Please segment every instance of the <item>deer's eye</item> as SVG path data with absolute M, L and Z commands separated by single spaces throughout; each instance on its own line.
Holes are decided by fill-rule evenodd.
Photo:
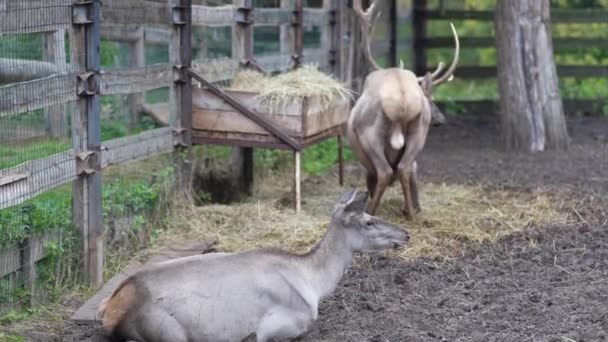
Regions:
M 366 224 L 367 228 L 370 228 L 374 226 L 374 222 L 370 220 L 371 221 L 367 221 Z

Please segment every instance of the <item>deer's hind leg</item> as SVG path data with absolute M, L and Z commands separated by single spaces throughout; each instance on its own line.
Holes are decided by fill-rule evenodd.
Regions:
M 386 158 L 383 148 L 381 144 L 374 143 L 374 137 L 369 137 L 363 136 L 361 139 L 361 147 L 371 162 L 374 172 L 369 172 L 368 175 L 368 189 L 370 189 L 370 185 L 375 184 L 370 192 L 371 200 L 367 205 L 366 212 L 372 215 L 375 215 L 383 195 L 393 178 L 393 170 Z M 370 176 L 371 173 L 374 176 Z
M 418 163 L 414 162 L 412 171 L 409 178 L 409 191 L 411 198 L 413 209 L 416 213 L 420 213 L 422 210 L 419 199 L 418 181 L 417 170 L 417 164 Z M 409 215 L 408 210 L 405 203 L 400 207 L 404 214 Z M 404 199 L 406 193 L 404 191 Z M 403 188 L 402 186 L 402 190 L 405 191 Z M 400 178 L 400 174 L 398 177 Z
M 140 342 L 164 342 L 168 341 L 177 342 L 188 342 L 188 338 L 185 330 L 177 320 L 168 312 L 160 308 L 153 305 L 146 305 L 140 309 L 140 314 L 137 315 L 129 322 L 132 329 L 130 334 L 124 335 Z
M 428 127 L 430 120 L 430 111 L 428 103 L 427 101 L 423 107 L 423 111 L 420 116 L 408 125 L 406 140 L 406 149 L 404 154 L 399 163 L 397 168 L 403 191 L 405 202 L 406 216 L 412 220 L 415 216 L 416 212 L 414 202 L 418 200 L 418 191 L 416 170 L 417 166 L 416 161 L 418 155 L 424 146 L 428 131 Z M 412 188 L 412 178 L 415 185 Z

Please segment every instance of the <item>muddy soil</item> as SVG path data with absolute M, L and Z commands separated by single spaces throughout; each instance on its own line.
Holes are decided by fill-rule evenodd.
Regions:
M 453 118 L 448 125 L 432 129 L 427 144 L 419 160 L 422 177 L 425 182 L 482 183 L 490 187 L 508 188 L 513 191 L 527 191 L 532 188 L 548 188 L 566 196 L 574 196 L 583 203 L 589 203 L 588 208 L 579 213 L 582 223 L 575 226 L 533 227 L 521 233 L 505 237 L 495 243 L 467 246 L 457 258 L 421 258 L 411 261 L 383 257 L 359 258 L 340 283 L 335 294 L 320 305 L 320 317 L 311 334 L 305 341 L 538 341 L 608 341 L 608 228 L 603 198 L 608 197 L 608 120 L 597 118 L 570 118 L 568 124 L 573 141 L 569 152 L 550 152 L 534 155 L 508 154 L 499 149 L 500 138 L 495 117 Z M 66 320 L 57 334 L 50 336 L 40 332 L 28 334 L 28 341 L 94 341 L 95 328 L 75 326 Z
M 316 329 L 305 341 L 570 341 L 607 341 L 608 335 L 608 227 L 568 226 L 532 230 L 503 238 L 495 244 L 485 244 L 465 250 L 460 258 L 452 260 L 422 258 L 412 262 L 402 262 L 391 258 L 377 257 L 359 260 L 359 265 L 349 270 L 334 295 L 320 306 L 320 315 Z

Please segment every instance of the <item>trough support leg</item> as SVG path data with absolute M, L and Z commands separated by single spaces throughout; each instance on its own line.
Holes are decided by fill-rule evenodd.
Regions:
M 338 168 L 339 180 L 339 185 L 342 186 L 344 185 L 344 168 L 343 147 L 343 139 L 342 134 L 337 135 L 338 151 L 338 164 L 339 170 Z
M 300 213 L 301 209 L 301 161 L 300 163 L 301 151 L 294 151 L 294 201 L 295 209 L 296 213 Z

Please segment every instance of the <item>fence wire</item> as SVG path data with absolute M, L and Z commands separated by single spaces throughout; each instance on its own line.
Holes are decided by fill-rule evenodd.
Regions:
M 54 296 L 62 286 L 79 284 L 83 279 L 82 251 L 79 228 L 73 225 L 72 206 L 82 205 L 73 201 L 72 181 L 76 179 L 72 128 L 73 116 L 77 111 L 77 74 L 73 65 L 72 0 L 0 0 L 0 129 L 0 316 L 13 309 L 18 309 Z M 170 28 L 167 1 L 119 0 L 102 1 L 101 50 L 101 136 L 104 149 L 103 166 L 103 217 L 109 263 L 116 257 L 123 258 L 147 243 L 159 225 L 162 211 L 173 186 L 173 160 L 168 153 L 173 149 L 169 118 L 170 86 L 172 82 L 170 59 Z

